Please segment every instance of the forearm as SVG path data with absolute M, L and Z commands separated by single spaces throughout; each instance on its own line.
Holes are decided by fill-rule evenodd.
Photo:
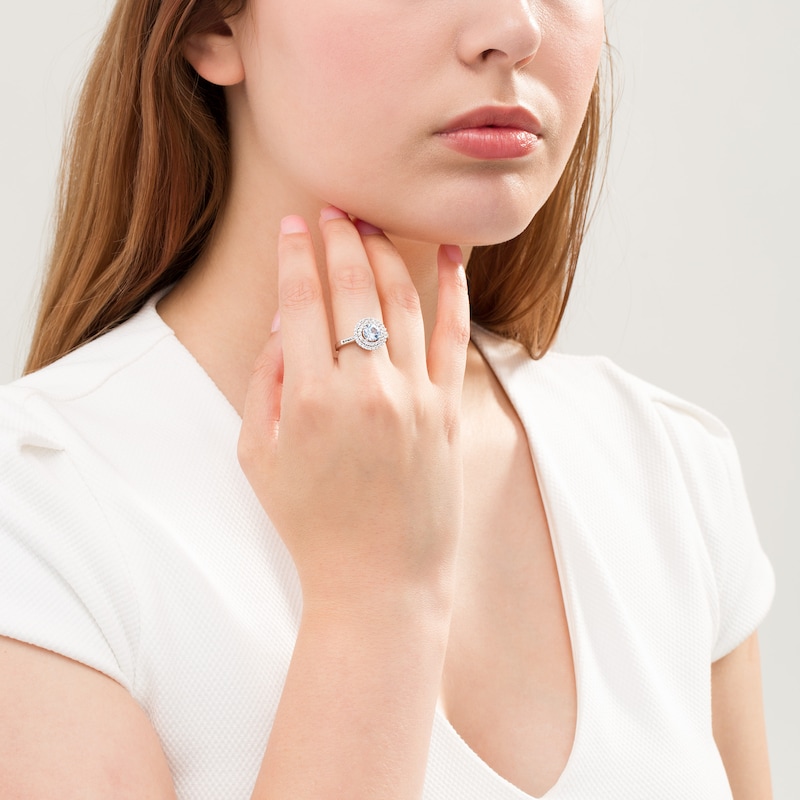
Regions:
M 735 800 L 770 800 L 772 793 L 768 751 L 763 706 L 759 649 L 756 632 L 733 651 L 712 665 L 712 715 L 714 736 L 724 764 Z
M 449 630 L 449 608 L 418 593 L 405 598 L 395 597 L 345 608 L 327 607 L 305 608 L 299 634 L 254 794 L 252 800 L 359 800 L 410 800 L 421 797 L 433 720 Z
M 246 400 L 238 452 L 243 471 L 294 561 L 303 592 L 304 608 L 298 638 L 256 786 L 254 800 L 418 800 L 422 792 L 431 732 L 449 632 L 454 567 L 463 514 L 463 469 L 459 425 L 469 331 L 469 300 L 460 249 L 440 246 L 436 255 L 438 276 L 436 317 L 428 347 L 425 342 L 425 322 L 414 282 L 392 241 L 371 226 L 355 226 L 346 212 L 332 206 L 321 209 L 319 228 L 325 252 L 324 270 L 319 270 L 317 245 L 302 217 L 284 217 L 278 244 L 278 288 L 280 319 L 254 366 Z M 331 330 L 356 311 L 380 315 L 392 333 L 392 344 L 369 354 L 344 349 L 340 357 L 331 346 Z

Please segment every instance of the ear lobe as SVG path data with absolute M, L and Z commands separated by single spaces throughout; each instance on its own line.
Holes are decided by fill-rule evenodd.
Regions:
M 192 34 L 186 39 L 183 48 L 184 56 L 200 76 L 211 83 L 221 86 L 232 86 L 244 80 L 244 67 L 236 41 L 229 27 L 224 23 L 209 30 Z

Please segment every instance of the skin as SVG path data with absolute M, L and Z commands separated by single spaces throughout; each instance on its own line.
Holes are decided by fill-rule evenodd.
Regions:
M 243 469 L 295 560 L 305 600 L 300 633 L 253 798 L 419 798 L 436 704 L 488 765 L 535 797 L 554 785 L 570 754 L 577 712 L 571 649 L 552 547 L 531 458 L 516 414 L 480 355 L 470 347 L 464 267 L 471 245 L 503 241 L 520 232 L 548 196 L 563 169 L 584 115 L 604 36 L 600 0 L 299 0 L 289 3 L 255 0 L 225 30 L 195 36 L 185 44 L 186 57 L 204 78 L 227 87 L 232 135 L 232 188 L 212 241 L 190 273 L 159 305 L 159 312 L 244 418 L 239 451 Z M 163 753 L 147 717 L 120 685 L 86 667 L 18 642 L 0 639 L 0 718 L 14 720 L 10 736 L 0 737 L 0 795 L 12 797 L 175 797 Z M 770 797 L 755 637 L 713 666 L 714 731 L 737 800 Z M 543 123 L 541 145 L 526 158 L 486 163 L 445 148 L 435 134 L 457 115 L 486 104 L 525 104 Z M 331 343 L 352 333 L 353 320 L 369 314 L 383 318 L 392 335 L 387 346 L 368 356 L 351 345 L 335 359 Z M 496 614 L 516 602 L 528 613 Z M 365 219 L 384 231 L 353 225 L 352 218 Z M 535 685 L 517 678 L 523 669 L 536 675 Z
M 242 410 L 250 370 L 265 340 L 277 303 L 275 254 L 280 217 L 295 213 L 309 220 L 324 292 L 326 260 L 316 221 L 322 207 L 330 203 L 385 230 L 399 250 L 419 295 L 428 338 L 436 312 L 436 249 L 443 242 L 471 245 L 507 240 L 523 230 L 557 182 L 582 122 L 605 33 L 599 0 L 549 0 L 533 9 L 518 0 L 490 4 L 477 0 L 383 0 L 378 4 L 354 0 L 305 0 L 297 5 L 257 2 L 231 24 L 233 36 L 200 36 L 190 43 L 186 53 L 199 73 L 213 82 L 228 85 L 233 145 L 233 174 L 229 201 L 213 242 L 189 277 L 160 308 L 181 331 L 186 344 L 221 382 L 221 388 Z M 543 123 L 543 142 L 529 158 L 491 163 L 468 159 L 442 146 L 434 134 L 457 116 L 482 105 L 510 105 L 525 104 Z M 336 339 L 349 335 L 353 320 L 331 321 Z M 213 350 L 223 336 L 236 363 Z M 203 333 L 214 324 L 214 341 Z

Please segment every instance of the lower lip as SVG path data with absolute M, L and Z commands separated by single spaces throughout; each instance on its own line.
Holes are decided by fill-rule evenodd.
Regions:
M 438 134 L 445 145 L 467 156 L 479 159 L 510 159 L 523 157 L 534 151 L 539 142 L 539 137 L 531 132 L 515 128 L 493 127 L 483 127 L 479 128 L 466 128 Z

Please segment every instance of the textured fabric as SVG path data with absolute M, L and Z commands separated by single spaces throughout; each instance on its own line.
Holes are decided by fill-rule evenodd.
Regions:
M 100 670 L 122 684 L 146 711 L 159 733 L 181 800 L 247 800 L 255 782 L 296 638 L 302 598 L 293 562 L 237 465 L 236 448 L 240 420 L 230 405 L 157 314 L 153 300 L 130 321 L 41 371 L 0 390 L 0 633 L 56 651 Z M 548 800 L 673 798 L 730 799 L 730 792 L 710 729 L 710 664 L 748 637 L 766 614 L 773 594 L 773 574 L 756 536 L 733 441 L 723 424 L 701 409 L 626 373 L 606 358 L 550 354 L 534 363 L 519 345 L 475 328 L 474 337 L 510 397 L 526 429 L 552 535 L 573 645 L 578 695 L 578 721 L 573 754 Z M 424 798 L 430 800 L 526 800 L 527 796 L 481 762 L 437 709 L 433 729 Z

